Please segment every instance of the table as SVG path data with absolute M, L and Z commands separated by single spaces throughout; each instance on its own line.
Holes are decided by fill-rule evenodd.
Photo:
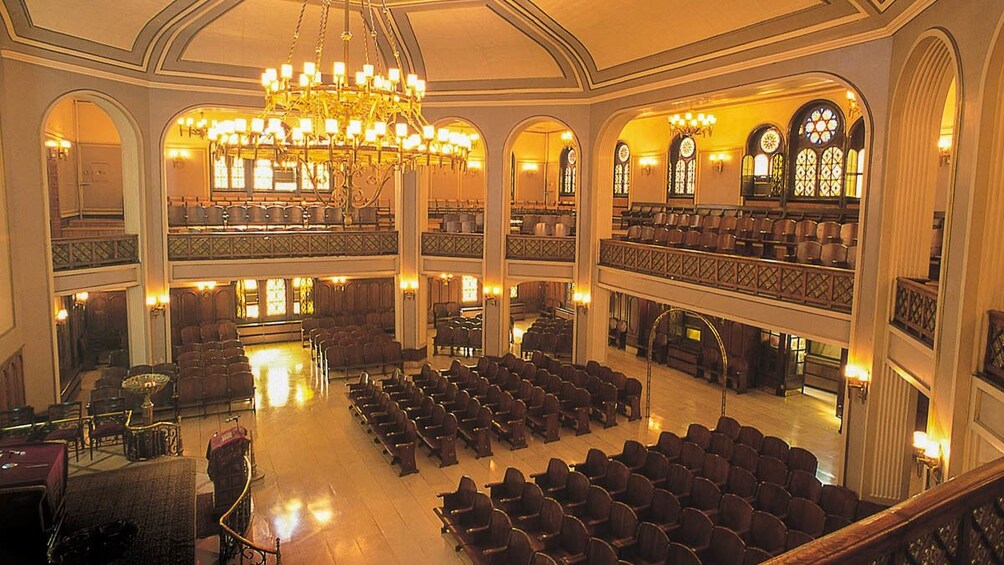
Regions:
M 170 376 L 158 373 L 143 373 L 126 378 L 122 383 L 122 387 L 132 393 L 145 395 L 143 405 L 144 423 L 148 425 L 154 423 L 154 406 L 151 397 L 162 390 L 170 381 Z
M 51 531 L 61 518 L 68 473 L 67 445 L 60 443 L 36 443 L 3 446 L 0 452 L 0 508 L 4 508 L 0 522 L 0 529 L 5 530 L 9 527 L 18 531 L 42 534 Z M 6 470 L 3 465 L 10 465 Z

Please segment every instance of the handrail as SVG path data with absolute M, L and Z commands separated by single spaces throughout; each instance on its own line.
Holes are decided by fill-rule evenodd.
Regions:
M 180 422 L 159 421 L 154 423 L 137 426 L 131 425 L 132 411 L 129 409 L 125 425 L 124 444 L 127 460 L 144 460 L 164 455 L 179 456 L 183 454 L 182 436 Z
M 1000 538 L 1004 526 L 1004 457 L 963 474 L 904 502 L 802 546 L 767 562 L 773 564 L 813 563 L 818 564 L 873 563 L 998 563 L 1004 560 L 1004 544 Z
M 557 262 L 567 262 L 574 263 L 576 255 L 576 237 L 542 236 L 518 234 L 506 234 L 506 258 L 512 260 L 546 261 Z
M 121 264 L 139 263 L 138 236 L 134 234 L 119 234 L 113 235 L 96 236 L 75 238 L 60 238 L 51 240 L 51 254 L 54 271 L 61 271 Z
M 229 509 L 221 515 L 218 522 L 220 530 L 220 563 L 255 564 L 253 565 L 272 563 L 279 565 L 280 561 L 280 539 L 276 536 L 274 549 L 262 547 L 244 537 L 250 525 L 251 502 L 250 491 L 252 478 L 251 463 L 247 456 L 243 456 L 243 468 L 246 474 L 244 487 L 241 493 Z M 235 522 L 234 526 L 237 530 L 230 526 L 228 522 Z M 269 562 L 270 557 L 275 559 Z
M 168 233 L 168 260 L 173 261 L 190 261 L 240 259 L 276 259 L 304 257 L 370 256 L 395 255 L 398 251 L 398 231 L 280 231 L 217 232 L 204 232 Z
M 431 256 L 468 258 L 482 258 L 484 249 L 484 234 L 478 233 L 423 232 L 421 236 L 422 250 L 422 255 Z
M 926 284 L 927 280 L 902 277 L 898 277 L 895 282 L 895 305 L 891 323 L 907 332 L 929 347 L 933 347 L 936 329 L 936 318 L 938 294 L 938 287 Z

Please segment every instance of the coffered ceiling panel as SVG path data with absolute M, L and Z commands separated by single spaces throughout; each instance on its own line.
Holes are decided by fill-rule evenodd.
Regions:
M 559 78 L 564 75 L 553 57 L 541 44 L 485 5 L 470 5 L 463 7 L 447 7 L 409 11 L 406 16 L 418 43 L 428 76 L 433 80 L 442 81 L 553 78 Z
M 130 51 L 144 26 L 171 4 L 170 0 L 22 0 L 34 27 L 72 36 L 124 50 Z
M 532 0 L 534 4 L 579 40 L 588 51 L 598 69 L 604 69 L 631 61 L 695 43 L 726 33 L 739 31 L 750 26 L 827 3 L 821 0 L 609 0 L 591 3 L 587 7 L 579 0 Z

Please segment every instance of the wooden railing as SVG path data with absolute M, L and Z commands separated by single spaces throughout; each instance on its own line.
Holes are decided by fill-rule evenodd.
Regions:
M 936 327 L 936 319 L 938 292 L 938 285 L 926 284 L 925 280 L 900 277 L 896 279 L 894 315 L 891 324 L 905 331 L 929 347 L 933 347 Z
M 243 467 L 246 478 L 243 490 L 234 503 L 219 519 L 219 536 L 220 540 L 219 563 L 224 564 L 247 564 L 256 565 L 273 564 L 278 565 L 280 561 L 280 538 L 275 538 L 273 547 L 261 547 L 245 537 L 249 529 L 251 521 L 251 495 L 250 491 L 252 475 L 251 463 L 248 458 L 244 456 Z
M 563 262 L 575 262 L 575 237 L 536 236 L 509 234 L 506 238 L 506 259 L 540 261 Z
M 767 562 L 772 564 L 927 563 L 1001 563 L 1004 558 L 1004 457 L 996 461 L 959 476 L 902 503 L 807 544 Z
M 197 232 L 168 234 L 168 259 L 174 261 L 189 261 L 239 259 L 263 259 L 313 257 L 395 255 L 398 249 L 398 235 L 396 231 L 321 232 L 301 231 L 257 231 L 253 232 Z
M 427 232 L 422 234 L 422 255 L 435 256 L 469 258 L 483 258 L 484 240 L 483 234 L 469 234 L 434 232 Z
M 674 248 L 615 240 L 602 240 L 600 248 L 600 265 L 637 273 L 771 298 L 782 301 L 812 306 L 839 312 L 850 313 L 853 300 L 854 272 L 850 270 Z
M 54 271 L 62 271 L 122 264 L 138 263 L 138 236 L 134 234 L 123 234 L 78 238 L 53 239 L 51 243 L 52 262 Z
M 138 461 L 152 459 L 165 455 L 178 456 L 183 455 L 182 434 L 180 420 L 174 422 L 162 421 L 147 425 L 132 426 L 131 422 L 132 413 L 130 410 L 126 423 L 124 438 L 124 449 L 127 460 Z

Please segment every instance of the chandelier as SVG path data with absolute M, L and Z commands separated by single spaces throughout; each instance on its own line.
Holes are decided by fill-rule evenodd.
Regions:
M 207 133 L 213 159 L 265 159 L 285 165 L 296 165 L 318 199 L 343 210 L 346 223 L 351 223 L 353 209 L 368 207 L 376 201 L 383 188 L 397 170 L 409 170 L 419 166 L 446 166 L 464 171 L 476 136 L 430 125 L 422 115 L 421 104 L 426 92 L 426 83 L 415 75 L 401 73 L 399 52 L 392 36 L 388 35 L 397 67 L 382 70 L 370 62 L 368 40 L 364 37 L 365 57 L 362 69 L 351 74 L 347 68 L 352 34 L 349 29 L 350 0 L 343 1 L 343 60 L 332 63 L 330 75 L 321 71 L 328 14 L 332 0 L 323 0 L 313 61 L 303 62 L 302 72 L 294 73 L 292 59 L 308 2 L 303 0 L 287 60 L 278 68 L 268 68 L 260 75 L 265 101 L 263 110 L 253 117 L 213 122 Z M 378 27 L 375 20 L 388 9 L 374 10 L 371 0 L 359 0 L 364 22 L 375 46 Z
M 671 136 L 694 137 L 706 135 L 711 136 L 716 119 L 714 115 L 710 114 L 699 113 L 695 115 L 691 112 L 683 114 L 675 114 L 669 117 L 668 120 L 670 127 Z

